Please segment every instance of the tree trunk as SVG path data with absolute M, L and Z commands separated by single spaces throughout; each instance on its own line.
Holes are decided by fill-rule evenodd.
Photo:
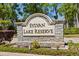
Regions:
M 78 29 L 78 21 L 79 23 L 78 18 L 78 14 L 76 12 L 76 24 Z
M 68 29 L 69 26 L 68 21 L 68 19 L 66 24 Z
M 79 11 L 79 4 L 76 4 L 77 11 L 76 16 L 76 24 L 78 29 L 79 25 L 78 27 L 79 20 L 77 19 L 79 19 L 78 17 Z

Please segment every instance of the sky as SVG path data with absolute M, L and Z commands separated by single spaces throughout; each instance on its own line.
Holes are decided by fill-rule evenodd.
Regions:
M 18 16 L 16 16 L 20 19 L 23 19 L 23 16 L 20 15 L 16 9 L 16 12 Z M 22 3 L 21 5 L 20 3 L 18 8 L 20 8 L 20 11 L 23 12 L 23 8 Z
M 53 11 L 50 11 L 53 7 L 51 8 L 49 8 L 49 10 L 48 16 L 52 18 L 54 18 L 51 16 L 55 15 L 55 11 L 51 12 Z M 58 20 L 64 20 L 64 16 L 60 16 L 58 13 Z M 20 4 L 18 8 L 20 8 L 20 11 L 23 12 L 23 8 L 24 8 L 22 4 Z M 22 16 L 20 15 L 19 15 L 18 11 L 16 11 L 18 15 L 19 20 L 20 19 L 23 19 L 23 14 Z M 61 6 L 61 4 L 58 4 L 58 8 L 62 7 Z

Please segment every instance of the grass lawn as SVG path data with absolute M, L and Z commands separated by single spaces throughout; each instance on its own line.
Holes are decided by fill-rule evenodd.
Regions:
M 67 38 L 75 37 L 79 37 L 79 34 L 67 34 L 69 35 L 64 35 L 64 37 L 69 37 Z

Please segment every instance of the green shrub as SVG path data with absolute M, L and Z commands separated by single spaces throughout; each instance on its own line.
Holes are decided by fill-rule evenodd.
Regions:
M 34 40 L 32 43 L 32 48 L 40 48 L 40 43 L 39 45 L 38 41 Z
M 11 25 L 9 25 L 8 28 L 8 30 L 14 30 L 15 35 L 17 32 L 17 28 L 15 26 Z

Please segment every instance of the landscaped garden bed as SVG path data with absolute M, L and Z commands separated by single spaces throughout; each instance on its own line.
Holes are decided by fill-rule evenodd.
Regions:
M 73 44 L 75 43 L 70 42 L 69 44 L 68 42 L 69 48 L 70 49 L 62 50 L 56 50 L 45 48 L 40 48 L 34 49 L 36 48 L 32 49 L 24 48 L 19 48 L 13 47 L 10 45 L 0 45 L 0 51 L 3 52 L 1 51 L 8 52 L 12 52 L 25 53 L 37 54 L 42 55 L 50 55 L 59 56 L 57 55 L 62 56 L 70 56 L 79 55 L 79 48 L 78 50 L 79 46 L 79 43 Z

